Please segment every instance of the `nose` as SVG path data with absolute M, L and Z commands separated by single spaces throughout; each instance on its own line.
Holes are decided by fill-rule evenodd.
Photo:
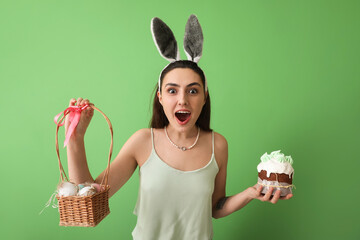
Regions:
M 187 95 L 185 91 L 181 91 L 178 95 L 178 105 L 187 105 L 188 103 Z

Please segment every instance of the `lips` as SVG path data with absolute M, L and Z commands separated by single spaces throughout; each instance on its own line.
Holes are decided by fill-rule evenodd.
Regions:
M 190 119 L 191 115 L 191 112 L 187 110 L 180 110 L 175 113 L 175 116 L 179 124 L 183 125 L 187 123 Z

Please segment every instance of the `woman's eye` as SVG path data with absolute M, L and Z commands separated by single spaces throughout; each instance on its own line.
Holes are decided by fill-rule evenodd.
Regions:
M 192 89 L 188 92 L 191 94 L 195 94 L 199 92 L 195 89 Z
M 176 90 L 174 89 L 168 89 L 168 93 L 172 94 L 176 93 Z

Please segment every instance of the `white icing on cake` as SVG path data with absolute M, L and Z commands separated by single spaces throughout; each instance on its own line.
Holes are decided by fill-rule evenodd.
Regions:
M 272 173 L 279 173 L 279 174 L 283 173 L 289 175 L 290 178 L 293 178 L 294 172 L 294 170 L 291 164 L 293 163 L 291 156 L 284 156 L 284 154 L 280 153 L 280 149 L 279 151 L 275 151 L 270 154 L 265 153 L 261 158 L 261 162 L 257 167 L 258 172 L 260 172 L 263 170 L 267 171 L 267 177 L 270 177 L 271 172 Z

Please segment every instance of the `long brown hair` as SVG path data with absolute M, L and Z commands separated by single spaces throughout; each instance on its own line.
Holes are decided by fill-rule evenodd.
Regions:
M 200 67 L 194 62 L 186 60 L 179 60 L 181 61 L 176 61 L 168 65 L 162 72 L 160 76 L 160 90 L 157 82 L 154 91 L 153 107 L 153 111 L 152 118 L 150 122 L 150 127 L 155 128 L 163 128 L 169 124 L 169 122 L 164 112 L 162 105 L 161 105 L 157 96 L 157 91 L 161 91 L 163 79 L 167 73 L 176 68 L 187 68 L 191 69 L 199 75 L 202 81 L 204 88 L 205 93 L 205 77 L 204 73 Z M 206 101 L 198 118 L 196 124 L 198 126 L 205 131 L 213 131 L 210 127 L 210 117 L 211 113 L 210 98 L 209 91 L 207 91 Z

